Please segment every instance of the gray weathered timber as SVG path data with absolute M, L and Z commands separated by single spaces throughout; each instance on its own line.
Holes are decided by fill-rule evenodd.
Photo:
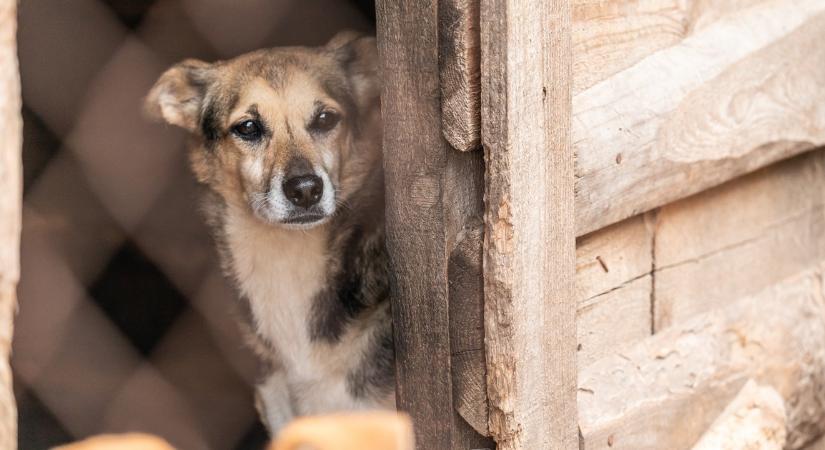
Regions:
M 439 0 L 438 9 L 439 33 L 439 57 L 442 109 L 443 135 L 456 150 L 467 151 L 477 148 L 480 144 L 480 96 L 479 79 L 480 75 L 479 32 L 479 0 Z
M 675 45 L 656 51 L 633 65 L 574 95 L 572 137 L 576 154 L 576 200 L 577 232 L 581 235 L 623 219 L 701 191 L 741 175 L 825 143 L 825 46 L 825 3 L 818 0 L 780 0 L 761 3 L 715 20 Z
M 437 39 L 437 0 L 420 0 L 410 1 L 380 0 L 376 2 L 378 43 L 383 73 L 382 112 L 384 119 L 384 162 L 386 182 L 386 218 L 387 242 L 393 276 L 391 290 L 395 340 L 398 407 L 411 415 L 414 421 L 417 449 L 447 449 L 451 447 L 454 412 L 452 404 L 447 277 L 447 247 L 442 199 L 444 176 L 449 148 L 441 133 Z
M 631 349 L 605 357 L 588 367 L 579 376 L 579 423 L 583 436 L 584 449 L 629 450 L 688 449 L 696 442 L 749 378 L 775 388 L 784 399 L 787 412 L 788 440 L 785 449 L 801 449 L 825 431 L 825 351 L 825 302 L 821 284 L 823 266 L 818 266 L 773 285 L 752 296 L 727 299 L 724 306 L 677 324 L 640 342 Z
M 576 406 L 576 306 L 574 288 L 575 262 L 575 235 L 573 215 L 573 156 L 569 140 L 571 96 L 570 2 L 562 0 L 482 0 L 481 5 L 482 141 L 486 161 L 484 258 L 485 338 L 490 433 L 501 449 L 569 449 L 577 447 Z
M 22 131 L 20 83 L 18 68 L 16 40 L 17 20 L 17 0 L 0 0 L 0 137 L 0 232 L 0 449 L 15 449 L 17 444 L 17 415 L 12 386 L 12 373 L 9 363 L 12 339 L 14 314 L 16 307 L 16 288 L 20 272 L 19 259 L 22 201 L 22 165 L 21 161 Z

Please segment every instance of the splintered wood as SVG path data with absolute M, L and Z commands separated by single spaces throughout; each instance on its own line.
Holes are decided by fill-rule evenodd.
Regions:
M 484 288 L 485 341 L 490 432 L 500 450 L 531 449 L 565 449 L 577 447 L 575 390 L 576 358 L 575 296 L 574 291 L 575 241 L 573 223 L 573 157 L 569 142 L 570 100 L 570 3 L 562 0 L 485 0 L 481 1 L 482 137 L 486 164 L 485 185 Z
M 16 0 L 0 0 L 0 137 L 0 231 L 0 448 L 13 449 L 17 444 L 17 415 L 12 386 L 12 374 L 9 363 L 12 340 L 14 312 L 16 308 L 16 287 L 19 277 L 19 252 L 22 199 L 22 173 L 21 160 L 22 130 L 20 84 L 18 69 L 16 39 L 17 23 Z

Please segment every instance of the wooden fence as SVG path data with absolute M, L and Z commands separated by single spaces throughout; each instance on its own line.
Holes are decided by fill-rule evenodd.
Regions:
M 787 448 L 802 448 L 825 430 L 825 310 L 821 286 L 825 237 L 823 151 L 804 154 L 825 143 L 825 2 L 780 0 L 607 0 L 377 0 L 378 40 L 383 63 L 388 242 L 392 259 L 399 406 L 414 415 L 419 449 L 690 448 L 749 379 L 777 390 L 784 400 Z

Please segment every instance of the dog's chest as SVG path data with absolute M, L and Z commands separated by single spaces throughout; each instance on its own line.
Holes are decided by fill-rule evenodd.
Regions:
M 306 232 L 282 230 L 260 224 L 253 219 L 235 216 L 229 216 L 226 224 L 227 240 L 233 260 L 232 268 L 242 294 L 248 300 L 253 318 L 255 331 L 273 345 L 286 369 L 298 377 L 325 372 L 328 368 L 318 367 L 318 361 L 311 356 L 315 353 L 309 334 L 309 322 L 314 298 L 325 285 L 327 268 L 326 237 L 322 228 L 317 228 Z

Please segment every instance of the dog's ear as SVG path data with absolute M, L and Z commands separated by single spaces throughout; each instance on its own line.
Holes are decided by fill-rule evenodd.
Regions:
M 172 67 L 162 74 L 145 99 L 144 110 L 149 117 L 156 119 L 161 119 L 169 123 L 183 128 L 191 132 L 197 129 L 200 119 L 202 105 L 206 91 L 213 74 L 212 65 L 205 62 L 193 59 L 188 59 Z
M 364 111 L 379 100 L 381 88 L 381 82 L 376 42 L 374 37 L 351 31 L 342 31 L 335 36 L 327 43 L 326 48 L 333 53 L 347 74 L 355 100 L 360 111 Z

